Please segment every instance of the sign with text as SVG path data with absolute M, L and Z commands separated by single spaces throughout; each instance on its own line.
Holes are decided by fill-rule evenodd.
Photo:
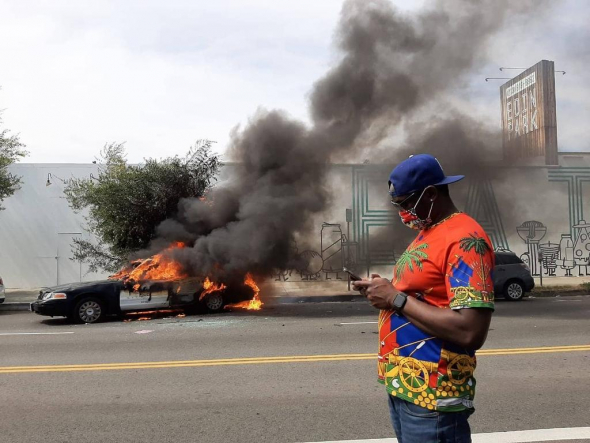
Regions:
M 504 160 L 527 159 L 544 156 L 546 165 L 558 165 L 558 159 L 555 88 L 554 62 L 543 60 L 526 70 L 500 87 L 503 137 Z

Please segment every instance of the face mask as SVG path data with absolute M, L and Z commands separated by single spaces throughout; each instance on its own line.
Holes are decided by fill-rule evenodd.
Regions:
M 431 202 L 431 206 L 428 215 L 426 219 L 420 219 L 416 212 L 416 208 L 420 202 L 424 194 L 425 190 L 424 190 L 417 201 L 413 208 L 407 210 L 403 210 L 399 211 L 399 215 L 401 219 L 402 223 L 408 227 L 415 230 L 421 230 L 425 229 L 432 224 L 431 213 L 433 208 L 434 202 Z

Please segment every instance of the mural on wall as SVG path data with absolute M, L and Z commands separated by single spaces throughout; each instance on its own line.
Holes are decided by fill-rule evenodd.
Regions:
M 524 222 L 515 229 L 526 246 L 526 251 L 521 254 L 521 259 L 531 267 L 531 273 L 535 276 L 541 275 L 551 277 L 560 275 L 569 276 L 589 276 L 590 258 L 590 222 L 585 221 L 584 213 L 583 184 L 590 183 L 590 167 L 561 167 L 548 170 L 548 182 L 559 182 L 567 184 L 567 197 L 568 203 L 567 224 L 569 232 L 560 233 L 558 238 L 544 242 L 548 233 L 548 228 L 541 222 L 532 220 Z
M 347 233 L 343 233 L 342 224 L 323 222 L 320 231 L 319 251 L 307 250 L 299 253 L 297 245 L 293 245 L 294 253 L 298 258 L 301 265 L 300 269 L 280 270 L 275 274 L 275 281 L 283 281 L 298 280 L 305 281 L 336 280 L 347 280 L 346 274 L 342 271 L 344 266 L 353 270 L 358 266 L 357 257 L 357 243 L 349 240 L 350 222 L 347 223 Z M 349 210 L 347 210 L 347 220 L 349 215 Z
M 490 180 L 486 179 L 470 181 L 466 203 L 464 211 L 478 221 L 489 237 L 495 249 L 509 249 L 509 245 L 502 221 L 496 197 Z
M 464 210 L 475 218 L 487 232 L 496 250 L 513 250 L 531 269 L 531 273 L 535 276 L 553 277 L 558 276 L 590 276 L 590 222 L 585 222 L 582 189 L 583 183 L 590 183 L 590 167 L 562 167 L 548 170 L 547 181 L 567 183 L 568 213 L 564 213 L 563 233 L 551 233 L 543 223 L 535 220 L 525 221 L 515 228 L 522 242 L 511 240 L 510 244 L 503 224 L 501 211 L 491 180 L 484 178 L 469 181 Z M 352 208 L 346 210 L 346 223 L 322 222 L 316 247 L 299 253 L 301 268 L 277 272 L 274 278 L 278 281 L 347 281 L 346 274 L 341 272 L 344 266 L 361 274 L 377 266 L 394 266 L 398 254 L 392 245 L 384 242 L 369 242 L 377 230 L 394 226 L 396 213 L 379 205 L 382 199 L 374 194 L 381 184 L 382 178 L 389 170 L 379 165 L 352 165 Z M 400 245 L 398 252 L 402 252 L 406 245 Z
M 565 276 L 589 276 L 590 256 L 590 224 L 581 219 L 577 224 L 572 225 L 573 236 L 569 233 L 562 234 L 559 242 L 551 242 L 541 243 L 547 233 L 547 228 L 539 221 L 526 221 L 516 228 L 518 234 L 527 246 L 527 251 L 521 255 L 521 259 L 530 267 L 532 275 L 556 276 L 558 267 L 563 270 Z
M 386 180 L 384 177 L 388 177 L 391 170 L 390 166 L 370 165 L 353 165 L 352 170 L 352 217 L 353 241 L 357 244 L 358 258 L 357 262 L 363 264 L 366 268 L 368 277 L 371 266 L 394 265 L 396 258 L 396 252 L 393 246 L 388 244 L 372 244 L 369 240 L 372 234 L 380 229 L 393 226 L 397 216 L 393 211 L 371 204 L 375 203 L 369 190 L 371 186 L 384 189 Z M 407 245 L 403 245 L 400 252 L 404 250 Z M 385 191 L 382 198 L 387 198 Z

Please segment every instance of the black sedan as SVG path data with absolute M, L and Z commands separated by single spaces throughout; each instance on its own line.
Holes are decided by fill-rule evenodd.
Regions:
M 44 316 L 57 316 L 66 317 L 72 321 L 82 323 L 95 323 L 109 316 L 121 315 L 127 312 L 180 308 L 190 311 L 207 310 L 211 312 L 221 311 L 226 304 L 252 299 L 254 292 L 250 287 L 243 285 L 228 285 L 218 290 L 204 291 L 203 280 L 197 278 L 171 282 L 147 282 L 132 288 L 119 280 L 106 280 L 93 282 L 75 283 L 43 289 L 36 300 L 30 305 L 31 311 Z

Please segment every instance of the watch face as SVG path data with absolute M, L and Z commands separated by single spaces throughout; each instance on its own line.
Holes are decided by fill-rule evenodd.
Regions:
M 394 300 L 394 306 L 399 309 L 403 308 L 404 304 L 405 305 L 407 297 L 405 294 L 398 294 Z

